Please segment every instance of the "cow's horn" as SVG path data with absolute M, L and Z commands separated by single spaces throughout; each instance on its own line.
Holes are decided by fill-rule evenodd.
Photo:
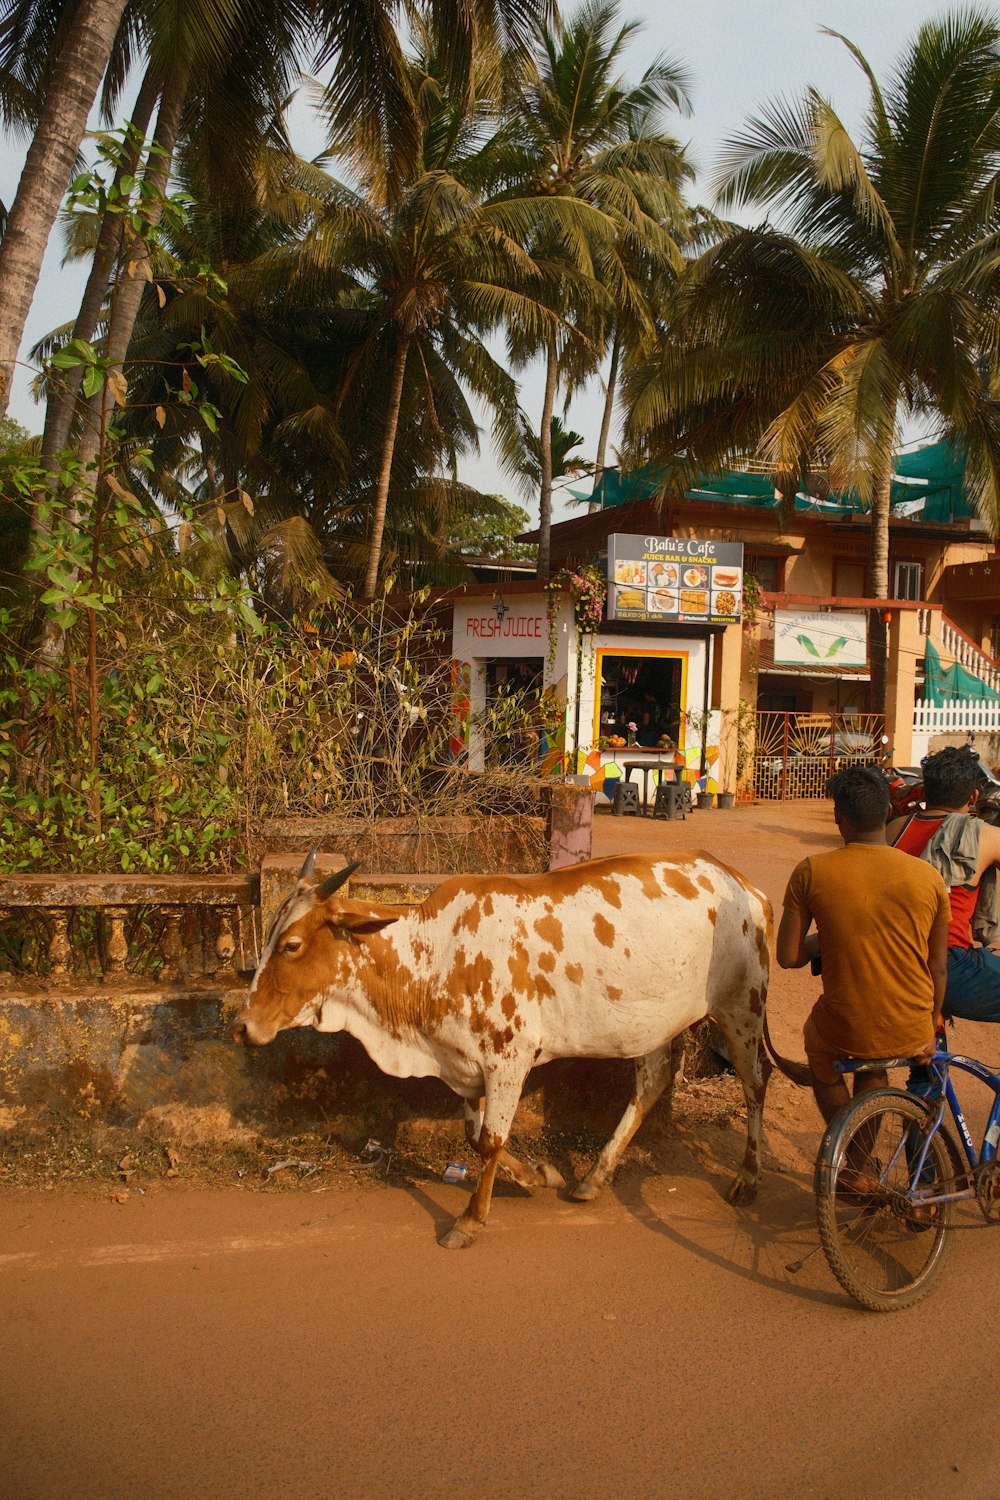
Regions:
M 307 855 L 302 866 L 298 877 L 300 881 L 307 881 L 313 878 L 315 859 L 320 846 L 316 843 L 310 850 Z
M 361 862 L 357 861 L 348 865 L 327 878 L 315 888 L 315 899 L 321 901 L 326 899 L 340 888 L 360 866 Z

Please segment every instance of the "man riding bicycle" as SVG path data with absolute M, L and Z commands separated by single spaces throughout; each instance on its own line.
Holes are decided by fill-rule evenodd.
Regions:
M 1000 864 L 1000 830 L 970 814 L 979 797 L 978 784 L 982 773 L 978 757 L 970 747 L 949 747 L 922 760 L 925 809 L 888 824 L 887 841 L 901 851 L 918 856 L 941 874 L 949 891 L 951 917 L 948 933 L 948 974 L 944 1008 L 950 1015 L 977 1021 L 1000 1022 L 1000 956 L 974 942 L 976 937 L 987 943 L 997 940 L 995 871 Z
M 834 816 L 844 847 L 804 859 L 793 871 L 786 890 L 777 938 L 777 961 L 782 968 L 801 968 L 823 951 L 823 993 L 805 1022 L 804 1041 L 816 1102 L 826 1122 L 850 1097 L 842 1075 L 833 1065 L 837 1057 L 873 1058 L 930 1056 L 944 998 L 947 973 L 947 938 L 950 910 L 944 880 L 930 864 L 910 858 L 887 843 L 885 826 L 891 802 L 885 777 L 875 767 L 855 767 L 833 775 L 825 788 L 834 801 Z M 886 1084 L 885 1071 L 855 1074 L 855 1095 Z

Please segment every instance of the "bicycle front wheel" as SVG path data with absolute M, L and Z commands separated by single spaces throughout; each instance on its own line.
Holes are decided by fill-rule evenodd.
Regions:
M 816 1167 L 815 1190 L 819 1235 L 831 1269 L 845 1291 L 865 1307 L 877 1312 L 909 1307 L 927 1294 L 942 1264 L 955 1205 L 927 1200 L 955 1191 L 955 1163 L 959 1158 L 943 1127 L 930 1134 L 936 1112 L 920 1099 L 896 1089 L 870 1091 L 840 1111 L 831 1123 L 822 1143 Z

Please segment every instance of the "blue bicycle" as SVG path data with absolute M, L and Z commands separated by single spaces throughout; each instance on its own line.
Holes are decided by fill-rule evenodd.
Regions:
M 815 1175 L 815 1197 L 821 1243 L 833 1273 L 847 1293 L 871 1311 L 888 1311 L 910 1306 L 927 1294 L 943 1263 L 957 1202 L 976 1200 L 987 1223 L 1000 1221 L 1000 1165 L 996 1153 L 1000 1134 L 1000 1075 L 974 1058 L 948 1051 L 940 1033 L 937 1051 L 924 1066 L 919 1092 L 884 1087 L 861 1095 L 836 1113 L 820 1146 Z M 972 1075 L 991 1090 L 994 1097 L 978 1152 L 950 1076 L 956 1070 Z M 914 1059 L 843 1060 L 844 1074 L 894 1067 L 920 1067 Z M 961 1151 L 945 1121 L 945 1111 L 949 1110 L 962 1146 Z

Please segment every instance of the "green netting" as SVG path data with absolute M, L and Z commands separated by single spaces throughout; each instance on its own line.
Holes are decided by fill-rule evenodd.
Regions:
M 927 640 L 925 644 L 925 670 L 924 699 L 937 707 L 951 701 L 1000 701 L 1000 695 L 958 663 L 943 669 L 939 652 L 931 641 Z
M 891 504 L 895 514 L 916 520 L 940 523 L 970 517 L 974 510 L 964 490 L 964 457 L 950 442 L 938 442 L 899 457 L 891 490 Z M 765 475 L 727 471 L 685 491 L 685 498 L 772 508 L 778 504 L 772 479 Z M 579 501 L 597 501 L 604 509 L 658 497 L 663 487 L 663 471 L 651 465 L 624 475 L 617 470 L 606 470 L 594 494 L 569 491 Z M 837 492 L 823 499 L 801 492 L 795 496 L 794 508 L 797 513 L 820 513 L 840 518 L 865 509 L 856 492 Z
M 942 441 L 900 456 L 896 464 L 891 497 L 893 506 L 910 505 L 923 500 L 917 519 L 941 522 L 970 517 L 976 512 L 964 488 L 965 459 L 961 450 L 950 442 Z

